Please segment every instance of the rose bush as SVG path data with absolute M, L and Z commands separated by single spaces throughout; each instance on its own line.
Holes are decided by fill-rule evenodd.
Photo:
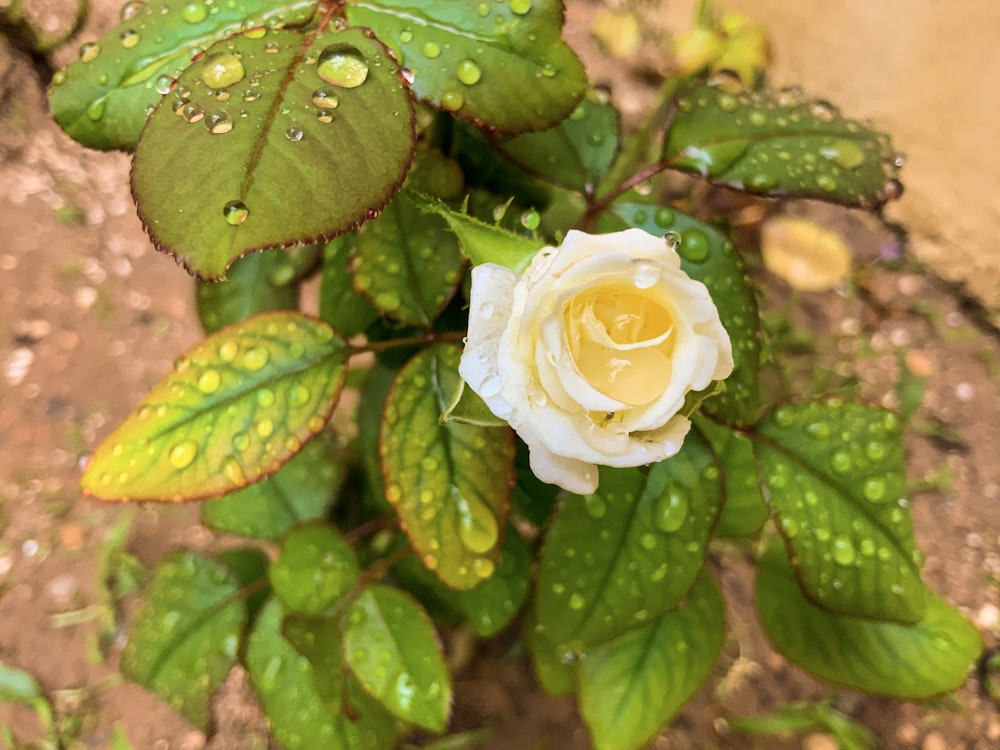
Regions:
M 691 425 L 682 412 L 687 394 L 727 377 L 733 369 L 732 344 L 706 287 L 685 274 L 672 244 L 636 228 L 602 236 L 570 230 L 559 248 L 542 248 L 522 276 L 500 265 L 485 263 L 472 270 L 471 307 L 467 342 L 459 369 L 463 378 L 497 416 L 507 421 L 530 448 L 531 470 L 541 479 L 582 495 L 595 492 L 597 485 L 596 465 L 623 467 L 649 464 L 676 454 Z

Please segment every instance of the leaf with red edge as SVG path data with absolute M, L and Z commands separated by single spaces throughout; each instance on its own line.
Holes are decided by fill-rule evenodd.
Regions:
M 96 449 L 81 481 L 85 494 L 111 501 L 160 501 L 177 502 L 215 497 L 231 492 L 274 473 L 326 424 L 342 389 L 350 350 L 327 324 L 299 313 L 281 312 L 258 315 L 209 338 L 182 357 L 125 422 Z

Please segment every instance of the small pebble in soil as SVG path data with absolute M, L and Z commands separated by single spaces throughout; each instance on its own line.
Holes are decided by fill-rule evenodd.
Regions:
M 839 746 L 837 742 L 832 736 L 825 734 L 814 733 L 808 735 L 804 738 L 802 746 L 804 750 L 838 750 Z
M 33 539 L 28 539 L 23 542 L 22 547 L 22 554 L 27 558 L 33 557 L 39 552 L 39 543 Z
M 899 726 L 896 731 L 896 736 L 899 741 L 904 744 L 909 745 L 915 744 L 919 736 L 919 731 L 916 725 L 909 723 L 904 723 Z
M 948 746 L 944 738 L 940 733 L 935 731 L 928 734 L 925 738 L 922 744 L 922 750 L 948 750 Z
M 13 563 L 12 559 L 10 555 L 4 555 L 0 557 L 0 576 L 5 576 L 9 572 L 12 567 Z
M 35 354 L 29 349 L 25 347 L 21 347 L 14 350 L 8 357 L 4 364 L 3 373 L 8 385 L 15 386 L 19 385 L 24 381 L 35 358 Z
M 64 610 L 73 606 L 75 598 L 80 588 L 80 583 L 76 576 L 69 574 L 63 574 L 54 577 L 47 582 L 44 589 L 45 595 L 58 610 Z
M 994 630 L 1000 622 L 1000 608 L 993 604 L 984 604 L 978 611 L 975 617 L 976 624 L 980 629 L 987 630 Z
M 955 394 L 958 399 L 963 402 L 971 402 L 975 397 L 975 388 L 970 382 L 961 382 L 955 386 Z

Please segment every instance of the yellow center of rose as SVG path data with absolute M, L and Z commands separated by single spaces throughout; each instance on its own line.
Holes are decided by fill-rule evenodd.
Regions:
M 622 402 L 636 406 L 651 403 L 662 394 L 670 379 L 670 360 L 674 343 L 672 314 L 648 292 L 627 284 L 616 284 L 585 290 L 572 299 L 563 313 L 569 347 L 578 370 L 593 388 L 605 395 Z

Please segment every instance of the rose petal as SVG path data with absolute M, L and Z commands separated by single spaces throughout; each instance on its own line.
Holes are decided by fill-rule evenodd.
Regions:
M 594 494 L 598 485 L 598 471 L 595 465 L 554 454 L 544 446 L 538 443 L 530 447 L 529 464 L 533 474 L 543 482 L 554 484 L 570 492 L 581 495 Z

